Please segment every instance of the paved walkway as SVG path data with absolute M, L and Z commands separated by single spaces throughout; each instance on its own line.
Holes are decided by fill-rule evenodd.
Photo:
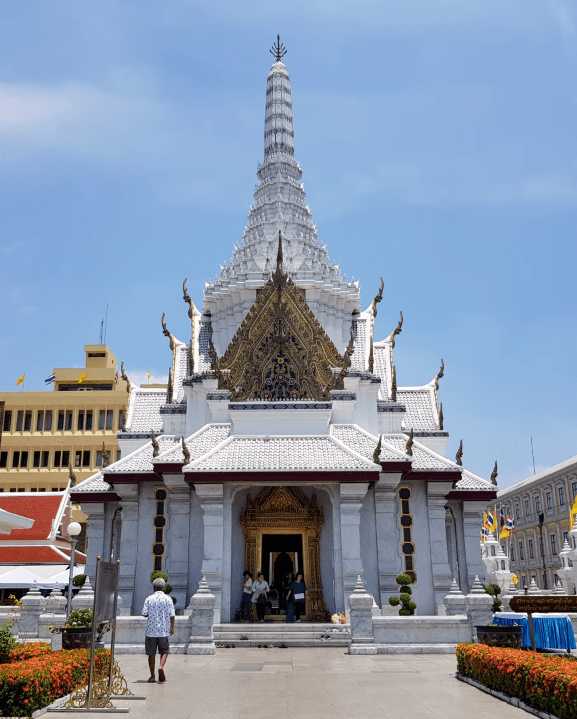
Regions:
M 129 719 L 308 719 L 462 719 L 467 716 L 476 719 L 525 719 L 528 714 L 455 679 L 456 659 L 454 655 L 404 655 L 350 656 L 341 648 L 316 648 L 262 649 L 254 648 L 220 649 L 215 656 L 171 655 L 166 666 L 166 684 L 148 684 L 147 658 L 143 655 L 121 655 L 117 657 L 132 693 L 148 695 L 146 701 L 114 702 L 118 706 L 130 706 Z M 86 714 L 74 713 L 66 714 L 46 714 L 45 718 L 63 716 L 86 719 Z

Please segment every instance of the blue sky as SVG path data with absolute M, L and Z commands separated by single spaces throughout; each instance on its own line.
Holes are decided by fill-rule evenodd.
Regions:
M 530 439 L 533 435 L 537 471 L 576 454 L 576 287 L 575 282 L 577 199 L 577 10 L 571 0 L 320 0 L 273 4 L 264 2 L 120 1 L 3 0 L 0 11 L 0 263 L 3 305 L 0 339 L 0 389 L 11 390 L 25 371 L 27 390 L 40 390 L 53 367 L 81 366 L 84 344 L 98 342 L 101 319 L 109 305 L 107 342 L 133 375 L 166 376 L 171 356 L 159 322 L 163 311 L 173 334 L 187 340 L 188 319 L 180 288 L 185 274 L 192 299 L 201 304 L 204 281 L 214 276 L 242 235 L 262 153 L 266 76 L 272 60 L 268 51 L 278 32 L 289 51 L 285 59 L 292 78 L 296 156 L 303 166 L 307 195 L 321 240 L 349 278 L 360 279 L 364 307 L 370 303 L 383 274 L 386 288 L 377 321 L 377 339 L 389 335 L 402 308 L 406 320 L 395 351 L 399 385 L 423 384 L 434 377 L 442 356 L 447 368 L 441 391 L 452 457 L 463 437 L 465 466 L 486 477 L 498 458 L 502 487 L 532 473 Z

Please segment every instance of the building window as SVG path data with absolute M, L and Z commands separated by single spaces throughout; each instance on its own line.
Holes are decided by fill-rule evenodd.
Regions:
M 59 431 L 63 431 L 64 427 L 64 411 L 60 410 L 58 414 L 58 421 L 57 430 Z
M 559 486 L 558 489 L 559 502 L 560 506 L 564 506 L 565 504 L 565 490 L 563 486 Z
M 113 428 L 113 421 L 114 411 L 112 410 L 107 410 L 106 417 L 106 429 L 108 430 L 112 430 Z
M 552 509 L 552 497 L 551 492 L 547 492 L 546 495 L 546 500 L 547 508 L 548 510 Z
M 100 410 L 99 413 L 99 422 L 98 429 L 100 430 L 104 430 L 105 428 L 105 422 L 106 414 L 105 410 Z
M 541 511 L 540 497 L 537 494 L 534 498 L 535 505 L 535 509 L 536 513 L 540 513 Z
M 516 519 L 520 519 L 520 508 L 518 504 L 516 507 Z
M 530 507 L 530 502 L 527 498 L 524 503 L 525 505 L 525 516 L 529 516 L 531 514 Z
M 84 467 L 90 467 L 90 457 L 91 453 L 89 450 L 83 452 L 82 465 Z
M 70 410 L 66 412 L 66 422 L 65 427 L 66 431 L 72 431 L 73 417 L 73 411 Z
M 74 466 L 77 467 L 81 467 L 82 459 L 82 451 L 76 451 L 75 454 L 75 462 Z
M 85 413 L 82 409 L 78 412 L 77 423 L 77 430 L 79 431 L 83 431 L 84 429 L 84 425 Z
M 3 427 L 3 431 L 6 432 L 10 432 L 11 430 L 12 418 L 12 411 L 6 411 L 4 415 Z
M 96 452 L 96 465 L 97 467 L 101 467 L 102 465 L 102 451 L 98 450 Z
M 32 413 L 31 411 L 27 411 L 25 412 L 24 421 L 24 431 L 28 431 L 27 432 L 31 431 L 32 423 Z
M 530 559 L 534 559 L 534 555 L 533 540 L 531 539 L 528 540 L 529 552 L 529 557 Z
M 117 426 L 119 431 L 123 430 L 124 429 L 123 424 L 123 414 L 124 410 L 122 408 L 118 413 L 118 424 Z
M 18 411 L 17 418 L 16 427 L 16 431 L 21 432 L 23 428 L 24 416 L 24 412 L 22 411 Z
M 510 558 L 511 562 L 514 562 L 515 560 L 515 548 L 513 543 L 512 542 L 510 549 Z
M 7 451 L 4 451 L 0 452 L 0 468 L 5 468 L 7 467 L 7 463 L 8 453 Z
M 23 468 L 27 468 L 28 464 L 28 451 L 22 451 L 21 454 L 20 463 L 20 467 Z
M 20 452 L 18 451 L 14 451 L 13 454 L 12 464 L 12 468 L 18 468 L 20 464 Z
M 49 451 L 43 451 L 42 454 L 42 462 L 41 466 L 44 468 L 48 467 L 49 463 Z
M 550 537 L 552 553 L 552 555 L 557 555 L 557 551 L 556 536 L 555 534 L 551 534 Z
M 62 466 L 67 468 L 70 464 L 70 452 L 68 451 L 63 451 L 62 454 Z
M 44 419 L 44 412 L 43 410 L 39 410 L 37 416 L 36 431 L 40 433 L 43 429 Z
M 58 469 L 61 465 L 61 451 L 55 451 L 54 456 L 54 467 Z
M 523 542 L 519 542 L 519 553 L 520 561 L 524 561 L 524 557 Z
M 53 414 L 52 410 L 48 410 L 45 412 L 44 427 L 44 431 L 51 431 L 52 429 L 52 422 Z
M 573 482 L 572 485 L 572 490 L 573 500 L 574 502 L 577 497 L 577 482 Z
M 33 460 L 33 466 L 34 468 L 38 468 L 40 467 L 40 463 L 41 455 L 40 451 L 34 451 Z
M 117 450 L 116 455 L 116 461 L 118 462 L 121 458 L 121 450 Z
M 93 411 L 91 410 L 87 410 L 86 413 L 86 424 L 85 428 L 87 431 L 91 431 L 93 427 Z

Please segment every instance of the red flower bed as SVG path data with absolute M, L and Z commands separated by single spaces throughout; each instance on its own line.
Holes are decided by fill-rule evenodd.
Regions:
M 52 653 L 51 644 L 40 642 L 33 642 L 22 645 L 18 645 L 8 652 L 8 663 L 18 662 Z
M 577 661 L 568 656 L 548 655 L 514 649 L 491 647 L 481 644 L 459 644 L 456 649 L 459 673 L 471 678 L 490 688 L 520 699 L 535 709 L 552 713 L 561 719 L 574 719 L 577 715 Z
M 37 655 L 23 661 L 0 665 L 0 712 L 2 716 L 31 716 L 32 712 L 48 705 L 58 698 L 66 695 L 86 682 L 90 663 L 90 652 L 86 650 L 61 651 L 47 654 L 39 650 Z M 95 657 L 95 670 L 102 671 L 108 666 L 109 650 L 97 650 Z

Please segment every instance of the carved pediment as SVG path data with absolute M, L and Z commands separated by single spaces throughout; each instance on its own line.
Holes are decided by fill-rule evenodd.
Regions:
M 241 516 L 241 524 L 260 524 L 266 519 L 278 521 L 282 517 L 298 521 L 307 525 L 312 522 L 313 524 L 322 523 L 322 511 L 317 507 L 315 494 L 310 501 L 297 487 L 278 486 L 278 487 L 265 487 L 254 500 L 248 494 L 246 507 Z
M 231 390 L 231 401 L 244 401 L 250 399 L 270 401 L 289 400 L 330 400 L 330 389 L 343 389 L 343 377 L 349 369 L 352 344 L 342 356 L 316 318 L 298 289 L 284 271 L 282 264 L 282 241 L 279 231 L 279 247 L 276 270 L 271 279 L 258 295 L 254 304 L 238 330 L 222 358 L 218 359 L 219 388 Z

